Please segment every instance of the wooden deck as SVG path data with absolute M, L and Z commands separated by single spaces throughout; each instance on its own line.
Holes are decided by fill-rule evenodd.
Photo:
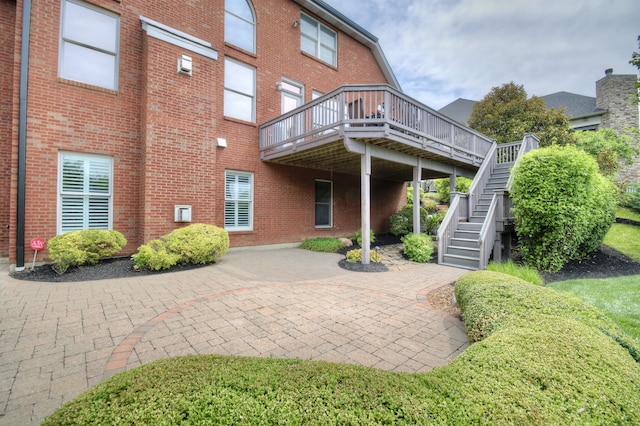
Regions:
M 260 126 L 260 147 L 262 159 L 271 162 L 359 175 L 361 171 L 361 159 L 365 148 L 370 152 L 373 172 L 377 177 L 402 181 L 412 181 L 414 167 L 418 165 L 423 171 L 423 178 L 447 177 L 453 173 L 472 177 L 483 162 L 493 143 L 489 138 L 444 116 L 387 85 L 352 85 L 341 87 L 332 92 Z

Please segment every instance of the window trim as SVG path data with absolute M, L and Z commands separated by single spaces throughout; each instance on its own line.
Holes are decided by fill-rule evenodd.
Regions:
M 72 195 L 81 196 L 84 198 L 92 196 L 91 192 L 74 193 L 70 192 L 65 193 L 63 190 L 63 168 L 65 158 L 73 158 L 82 159 L 84 165 L 92 159 L 106 160 L 108 164 L 109 176 L 108 194 L 98 193 L 94 193 L 94 196 L 104 197 L 108 198 L 108 219 L 107 230 L 113 230 L 113 218 L 114 214 L 113 203 L 114 193 L 113 195 L 114 181 L 114 159 L 110 156 L 95 154 L 81 153 L 66 151 L 58 151 L 58 169 L 57 200 L 56 229 L 57 235 L 72 231 L 63 231 L 63 211 L 63 197 Z M 83 222 L 88 222 L 88 211 L 83 211 Z M 102 228 L 91 228 L 83 226 L 83 229 L 104 229 Z M 87 171 L 85 166 L 85 176 Z M 83 178 L 83 183 L 86 182 Z
M 224 11 L 225 15 L 224 22 L 224 41 L 229 44 L 252 54 L 256 54 L 257 49 L 256 22 L 256 14 L 252 4 L 249 0 L 245 0 L 251 12 L 253 21 L 248 21 L 243 17 L 236 14 L 228 10 L 226 6 L 227 4 L 227 0 L 225 0 L 225 6 Z M 227 40 L 226 36 L 227 22 L 226 18 L 227 14 L 232 15 L 232 16 L 245 22 L 251 24 L 253 31 L 252 50 L 248 50 Z
M 303 33 L 302 28 L 300 31 L 300 50 L 305 53 L 317 59 L 334 67 L 338 67 L 338 33 L 331 28 L 312 17 L 306 14 L 301 12 L 301 21 L 305 20 L 309 23 L 315 23 L 317 30 L 317 38 L 313 39 Z M 333 55 L 333 62 L 328 62 L 323 59 L 321 53 L 321 49 L 323 46 L 330 47 L 322 44 L 320 35 L 323 29 L 333 34 L 334 44 L 331 48 Z M 304 50 L 302 43 L 303 38 L 314 41 L 316 46 L 316 52 L 314 53 Z
M 333 202 L 334 204 L 333 182 L 329 180 L 317 179 L 314 182 L 314 192 L 315 190 L 314 199 L 314 219 L 315 227 L 319 229 L 333 228 Z M 328 203 L 325 202 L 321 203 L 318 202 L 317 193 L 317 183 L 325 183 L 329 184 L 330 190 L 330 199 Z M 317 209 L 319 204 L 326 205 L 328 204 L 329 210 L 329 223 L 320 225 L 317 224 L 317 217 L 318 213 Z
M 253 172 L 249 172 L 227 169 L 229 170 L 225 170 L 224 181 L 224 190 L 223 219 L 224 229 L 230 232 L 243 231 L 253 231 L 254 219 L 254 189 L 255 181 Z M 233 202 L 236 206 L 239 201 L 248 201 L 249 205 L 249 222 L 248 226 L 228 226 L 226 222 L 226 210 L 227 202 Z M 236 176 L 248 176 L 250 179 L 250 195 L 249 200 L 244 200 L 228 198 L 227 189 L 227 178 L 230 174 Z M 234 220 L 237 224 L 237 215 Z
M 120 43 L 120 29 L 121 19 L 120 15 L 108 10 L 80 0 L 62 0 L 60 20 L 59 41 L 58 64 L 58 77 L 68 80 L 77 82 L 91 86 L 103 88 L 109 90 L 117 91 L 119 84 Z M 68 3 L 72 3 L 80 7 L 82 7 L 115 19 L 116 26 L 115 31 L 115 51 L 111 51 L 83 43 L 79 41 L 71 39 L 64 38 L 65 20 L 65 12 Z M 64 75 L 65 67 L 64 59 L 65 45 L 67 44 L 77 46 L 114 57 L 114 72 L 112 82 L 113 86 L 109 86 L 78 80 Z
M 253 74 L 253 91 L 250 96 L 252 101 L 251 122 L 252 123 L 256 123 L 256 103 L 257 81 L 257 72 L 256 68 L 252 66 L 241 61 L 239 61 L 230 57 L 225 57 L 224 88 L 225 96 L 227 91 L 244 96 L 249 97 L 248 93 L 241 92 L 237 90 L 233 89 L 227 87 L 227 78 L 226 65 L 227 61 L 232 62 L 238 65 L 246 68 L 251 70 Z M 226 107 L 226 101 L 223 107 L 223 113 L 225 117 L 227 117 L 243 121 L 248 121 L 243 118 L 232 115 L 227 114 Z

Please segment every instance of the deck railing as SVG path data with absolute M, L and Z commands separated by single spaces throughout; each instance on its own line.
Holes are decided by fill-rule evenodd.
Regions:
M 260 149 L 264 154 L 286 148 L 295 149 L 299 146 L 315 142 L 317 138 L 333 134 L 343 134 L 349 132 L 364 138 L 369 133 L 395 133 L 414 142 L 421 143 L 425 147 L 441 151 L 444 155 L 468 158 L 469 163 L 481 163 L 493 143 L 485 136 L 450 119 L 387 85 L 350 85 L 341 87 L 302 106 L 272 120 L 260 126 Z

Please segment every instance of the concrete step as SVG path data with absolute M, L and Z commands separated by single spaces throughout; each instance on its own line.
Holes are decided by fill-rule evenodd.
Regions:
M 453 246 L 475 248 L 479 249 L 479 244 L 478 239 L 474 239 L 456 238 L 455 237 L 451 239 L 451 246 Z
M 473 223 L 477 223 L 484 224 L 486 217 L 487 212 L 474 212 L 474 216 L 473 214 L 469 219 L 469 222 Z
M 466 269 L 477 270 L 479 269 L 479 258 L 474 258 L 456 255 L 444 254 L 443 259 L 443 264 L 448 265 Z

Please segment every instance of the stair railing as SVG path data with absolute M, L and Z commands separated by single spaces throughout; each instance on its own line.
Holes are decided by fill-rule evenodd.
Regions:
M 496 231 L 498 215 L 501 209 L 502 194 L 494 193 L 484 222 L 481 229 L 478 240 L 479 244 L 479 269 L 485 269 L 488 263 L 491 254 L 494 248 L 497 237 Z
M 441 224 L 438 229 L 437 235 L 438 245 L 438 263 L 444 263 L 444 256 L 446 249 L 450 244 L 457 227 L 459 221 L 460 201 L 461 197 L 460 194 L 455 194 L 453 200 L 451 200 L 449 208 Z
M 480 196 L 481 196 L 484 189 L 488 183 L 494 168 L 497 162 L 497 143 L 494 141 L 485 158 L 480 168 L 476 174 L 468 190 L 469 197 L 468 206 L 469 215 L 473 212 L 478 204 Z
M 539 144 L 539 139 L 536 135 L 531 133 L 526 133 L 518 151 L 517 157 L 515 159 L 513 168 L 515 167 L 519 161 L 526 153 L 530 151 L 538 148 Z M 510 192 L 513 181 L 513 174 L 511 174 L 508 181 L 506 185 L 506 192 Z

